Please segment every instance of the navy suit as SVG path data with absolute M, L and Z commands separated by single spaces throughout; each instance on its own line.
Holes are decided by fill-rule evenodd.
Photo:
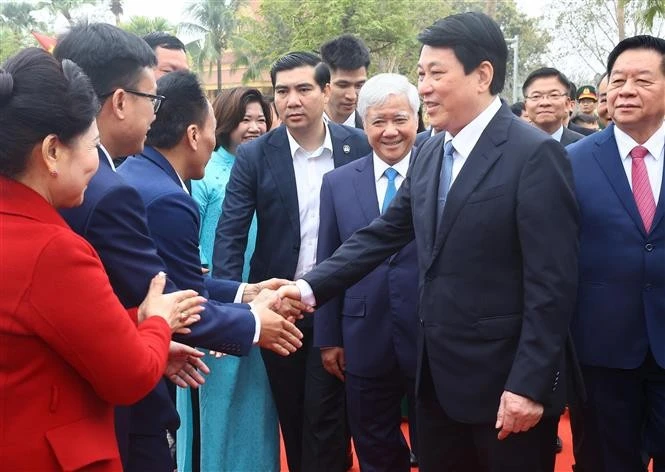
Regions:
M 346 361 L 345 377 L 349 423 L 362 470 L 409 470 L 409 450 L 400 429 L 400 400 L 406 393 L 413 395 L 416 367 L 416 334 L 417 330 L 418 276 L 416 247 L 413 241 L 389 258 L 340 296 L 332 299 L 317 310 L 314 327 L 314 344 L 318 347 L 343 347 Z M 377 198 L 372 153 L 365 157 L 326 174 L 321 189 L 320 221 L 317 260 L 322 261 L 331 256 L 337 248 L 357 230 L 366 226 L 379 216 L 379 205 Z M 415 428 L 412 432 L 412 444 L 415 436 Z
M 281 126 L 261 137 L 240 146 L 227 186 L 222 215 L 217 230 L 213 256 L 214 276 L 241 281 L 248 231 L 255 211 L 258 223 L 256 245 L 250 264 L 249 282 L 255 282 L 274 277 L 292 279 L 295 274 L 301 243 L 299 208 L 294 166 L 285 126 Z M 343 418 L 343 387 L 339 381 L 323 369 L 318 349 L 312 347 L 312 317 L 296 323 L 304 335 L 302 349 L 285 358 L 265 350 L 262 352 L 278 413 L 285 443 L 290 472 L 302 470 L 345 470 L 346 444 L 338 429 L 345 429 Z M 370 149 L 363 131 L 329 122 L 335 168 L 367 154 Z
M 146 295 L 151 278 L 160 271 L 168 272 L 164 263 L 158 254 L 146 223 L 145 207 L 139 193 L 112 169 L 104 153 L 99 150 L 100 167 L 87 187 L 83 204 L 79 207 L 60 211 L 72 229 L 89 241 L 97 251 L 106 270 L 115 293 L 126 308 L 138 306 Z M 179 426 L 179 418 L 169 394 L 167 384 L 163 379 L 145 399 L 128 409 L 118 408 L 116 414 L 116 433 L 126 470 L 146 470 L 146 463 L 153 470 L 167 470 L 173 466 L 165 434 L 167 429 L 173 433 Z M 221 348 L 231 342 L 219 331 L 225 324 L 223 317 L 209 316 L 206 310 L 199 322 L 192 326 L 192 335 L 176 338 L 189 344 Z M 169 276 L 165 292 L 171 292 L 178 289 Z M 237 284 L 228 284 L 227 294 L 233 291 Z
M 425 470 L 484 470 L 482 462 L 493 464 L 491 470 L 539 470 L 545 450 L 550 453 L 553 468 L 556 422 L 565 402 L 566 339 L 576 291 L 577 257 L 577 208 L 573 192 L 570 165 L 560 144 L 518 119 L 504 103 L 485 128 L 451 187 L 441 215 L 436 208 L 445 134 L 441 133 L 425 142 L 391 205 L 383 215 L 348 239 L 333 256 L 304 277 L 320 304 L 356 282 L 415 237 L 419 264 L 419 312 L 418 367 L 416 381 L 420 466 Z M 504 389 L 535 400 L 545 407 L 544 417 L 532 430 L 497 441 L 494 427 L 500 398 Z
M 428 129 L 425 130 L 421 132 L 417 133 L 416 139 L 414 143 L 414 147 L 418 148 L 422 147 L 422 144 L 428 140 L 431 136 L 432 130 L 428 128 Z
M 568 147 L 574 173 L 576 194 L 582 215 L 580 231 L 579 283 L 576 311 L 572 321 L 572 333 L 582 367 L 588 395 L 584 417 L 585 445 L 579 458 L 591 470 L 616 471 L 639 470 L 642 462 L 639 452 L 645 448 L 656 460 L 656 464 L 665 464 L 665 325 L 665 184 L 661 189 L 651 231 L 646 232 L 622 163 L 614 134 L 614 125 L 610 124 L 607 128 Z M 645 432 L 647 442 L 643 444 L 641 436 L 645 418 L 649 418 Z

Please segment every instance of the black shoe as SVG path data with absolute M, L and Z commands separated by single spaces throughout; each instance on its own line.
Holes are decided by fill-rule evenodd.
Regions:
M 558 454 L 562 452 L 563 446 L 561 438 L 558 436 L 557 435 L 555 446 L 555 450 L 556 454 Z
M 410 451 L 410 467 L 418 467 L 418 461 L 416 455 L 412 452 L 414 451 Z

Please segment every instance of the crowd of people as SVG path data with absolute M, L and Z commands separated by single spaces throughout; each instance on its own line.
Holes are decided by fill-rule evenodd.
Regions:
M 380 73 L 369 78 L 370 52 L 360 38 L 342 34 L 311 52 L 287 52 L 271 66 L 272 98 L 248 86 L 223 90 L 212 102 L 188 64 L 184 43 L 159 31 L 141 38 L 105 23 L 80 24 L 61 36 L 52 54 L 30 47 L 7 60 L 0 68 L 0 283 L 5 294 L 0 304 L 0 470 L 188 471 L 280 471 L 280 431 L 289 470 L 344 472 L 352 466 L 352 442 L 362 471 L 407 471 L 417 464 L 424 472 L 553 472 L 559 444 L 558 419 L 569 408 L 576 472 L 665 471 L 665 40 L 647 35 L 628 38 L 615 45 L 600 83 L 577 86 L 555 67 L 543 67 L 529 73 L 522 87 L 524 101 L 509 106 L 502 98 L 508 51 L 500 26 L 485 14 L 468 12 L 440 19 L 421 32 L 416 85 L 400 74 Z M 408 405 L 409 441 L 401 431 L 403 403 Z

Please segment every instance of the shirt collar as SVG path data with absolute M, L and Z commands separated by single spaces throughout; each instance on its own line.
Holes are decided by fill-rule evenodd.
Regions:
M 403 179 L 406 175 L 409 167 L 411 152 L 410 150 L 403 159 L 394 165 L 390 166 L 385 162 L 373 151 L 373 162 L 375 181 L 378 181 L 383 175 L 386 169 L 390 167 L 394 168 Z
M 112 159 L 107 149 L 101 143 L 98 145 L 104 155 L 108 161 L 111 167 L 114 172 L 116 171 L 116 168 Z
M 501 107 L 501 101 L 497 95 L 486 109 L 469 123 L 454 137 L 447 131 L 443 142 L 453 141 L 453 146 L 456 152 L 465 158 L 469 156 L 486 127 Z
M 341 124 L 346 126 L 355 127 L 355 123 L 357 111 L 353 110 L 355 111 L 349 115 L 346 120 L 342 123 Z M 328 114 L 324 111 L 323 116 L 324 122 L 328 123 L 332 121 Z
M 286 131 L 292 158 L 295 158 L 296 152 L 300 149 L 308 158 L 311 157 L 319 156 L 322 152 L 325 149 L 329 150 L 332 155 L 333 151 L 332 142 L 328 124 L 324 120 L 325 135 L 324 140 L 322 146 L 315 150 L 311 152 L 307 151 L 299 145 L 299 144 L 291 134 L 287 127 Z
M 561 125 L 559 129 L 553 133 L 551 135 L 553 139 L 559 142 L 561 142 L 562 136 L 564 131 L 563 129 L 563 125 Z
M 661 126 L 643 145 L 656 160 L 659 160 L 663 154 L 663 150 L 665 146 L 665 122 Z M 614 134 L 621 159 L 627 159 L 629 156 L 631 151 L 634 147 L 639 145 L 634 139 L 614 124 Z

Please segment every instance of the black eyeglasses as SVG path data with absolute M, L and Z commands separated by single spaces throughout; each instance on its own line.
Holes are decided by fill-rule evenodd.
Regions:
M 159 95 L 150 94 L 129 89 L 121 89 L 126 92 L 134 95 L 148 98 L 152 102 L 155 115 L 157 113 L 162 103 L 166 97 Z M 115 93 L 116 90 L 100 95 L 100 100 L 108 97 Z

